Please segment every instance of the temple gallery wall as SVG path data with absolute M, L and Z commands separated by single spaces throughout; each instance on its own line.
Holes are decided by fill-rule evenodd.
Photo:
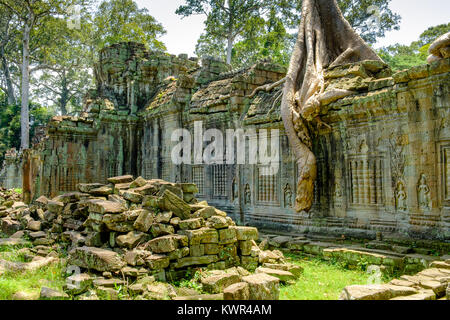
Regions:
M 329 87 L 356 91 L 352 95 L 326 105 L 322 118 L 332 129 L 325 127 L 316 133 L 313 149 L 317 157 L 318 175 L 314 190 L 314 204 L 311 211 L 298 213 L 293 209 L 297 185 L 297 171 L 280 116 L 281 92 L 279 87 L 253 92 L 260 86 L 277 82 L 285 76 L 286 70 L 268 61 L 262 61 L 251 67 L 231 71 L 227 65 L 212 58 L 198 59 L 147 51 L 143 46 L 133 43 L 122 43 L 100 51 L 100 60 L 95 69 L 97 88 L 88 93 L 84 112 L 78 117 L 54 117 L 47 128 L 46 137 L 22 155 L 23 188 L 26 199 L 30 201 L 40 195 L 54 196 L 62 192 L 75 191 L 78 182 L 105 182 L 108 177 L 124 174 L 197 184 L 199 191 L 197 197 L 223 210 L 240 223 L 281 232 L 309 232 L 372 238 L 379 232 L 407 237 L 450 240 L 450 203 L 449 160 L 450 153 L 449 106 L 450 58 L 394 74 L 381 61 L 365 61 L 328 69 L 324 76 Z M 228 129 L 280 129 L 280 161 L 278 174 L 271 176 L 263 175 L 259 164 L 175 165 L 170 158 L 175 143 L 170 140 L 174 129 L 185 128 L 193 133 L 195 121 L 202 121 L 204 130 L 216 128 L 224 132 Z M 14 184 L 13 175 L 4 170 L 3 184 Z M 9 164 L 15 163 L 10 156 Z

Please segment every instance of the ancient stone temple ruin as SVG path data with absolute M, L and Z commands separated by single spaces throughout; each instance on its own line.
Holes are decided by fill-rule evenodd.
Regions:
M 74 190 L 79 182 L 106 182 L 108 177 L 129 174 L 147 179 L 158 178 L 175 182 L 192 182 L 198 186 L 199 192 L 196 197 L 227 212 L 234 220 L 244 224 L 291 233 L 306 232 L 372 238 L 380 232 L 401 236 L 448 240 L 450 236 L 450 205 L 449 158 L 450 154 L 449 105 L 450 58 L 444 59 L 394 74 L 382 61 L 370 60 L 327 68 L 324 78 L 328 87 L 356 92 L 326 105 L 321 119 L 331 127 L 324 127 L 317 132 L 312 148 L 317 158 L 318 173 L 314 188 L 314 203 L 311 211 L 297 213 L 293 208 L 297 189 L 297 170 L 281 118 L 280 110 L 281 98 L 279 87 L 266 86 L 264 90 L 254 90 L 284 78 L 287 70 L 268 61 L 262 61 L 248 68 L 233 70 L 223 62 L 210 58 L 200 60 L 182 55 L 176 56 L 146 50 L 141 44 L 121 43 L 101 50 L 95 72 L 97 87 L 87 95 L 84 112 L 79 117 L 61 116 L 53 118 L 47 129 L 47 136 L 31 150 L 24 152 L 23 171 L 23 186 L 25 198 L 29 201 L 41 195 L 52 196 Z M 225 134 L 227 129 L 278 129 L 280 149 L 279 170 L 272 176 L 262 175 L 263 166 L 259 164 L 174 164 L 171 158 L 172 149 L 180 142 L 171 140 L 174 129 L 184 128 L 192 132 L 200 121 L 203 130 L 218 129 Z M 245 147 L 259 142 L 250 138 Z

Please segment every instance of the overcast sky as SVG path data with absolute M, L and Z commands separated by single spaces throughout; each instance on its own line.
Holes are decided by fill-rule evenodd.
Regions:
M 420 34 L 429 27 L 450 22 L 450 0 L 392 0 L 390 6 L 393 11 L 400 14 L 402 18 L 400 30 L 387 33 L 385 38 L 379 40 L 375 47 L 385 46 L 397 43 L 405 44 L 409 45 L 413 41 L 417 40 Z M 186 53 L 193 57 L 197 40 L 204 29 L 204 16 L 194 16 L 183 18 L 175 14 L 176 8 L 185 2 L 182 0 L 136 0 L 140 7 L 144 7 L 148 8 L 151 14 L 163 25 L 168 33 L 160 39 L 166 44 L 169 53 L 174 54 Z

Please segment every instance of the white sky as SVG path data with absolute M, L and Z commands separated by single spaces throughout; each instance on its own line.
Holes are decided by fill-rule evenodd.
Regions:
M 450 22 L 450 0 L 392 0 L 390 6 L 392 11 L 400 14 L 402 18 L 400 30 L 387 33 L 385 38 L 379 40 L 375 47 L 385 46 L 397 43 L 405 44 L 409 45 L 411 42 L 416 41 L 421 33 L 429 27 Z M 151 14 L 163 25 L 168 33 L 160 39 L 166 44 L 169 53 L 174 54 L 186 53 L 193 57 L 197 40 L 204 29 L 204 22 L 205 18 L 202 16 L 193 16 L 181 19 L 182 18 L 174 13 L 178 6 L 185 2 L 182 0 L 135 0 L 139 6 L 148 8 Z

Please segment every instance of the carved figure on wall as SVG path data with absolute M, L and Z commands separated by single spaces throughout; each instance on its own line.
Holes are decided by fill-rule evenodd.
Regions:
M 250 205 L 251 203 L 251 192 L 249 184 L 246 184 L 244 192 L 244 202 L 246 205 Z
M 397 183 L 395 197 L 396 205 L 396 209 L 399 211 L 403 212 L 407 211 L 407 195 L 404 181 L 401 178 Z
M 426 175 L 425 174 L 421 174 L 421 175 L 418 186 L 418 200 L 419 208 L 423 210 L 431 210 L 431 202 L 430 189 L 427 183 Z
M 289 184 L 286 184 L 286 186 L 284 190 L 284 203 L 286 208 L 291 208 L 293 205 L 293 200 L 292 202 L 293 194 L 291 188 Z
M 232 201 L 236 201 L 238 198 L 238 187 L 237 183 L 236 178 L 234 178 L 232 184 Z
M 281 115 L 291 148 L 298 166 L 298 183 L 295 207 L 297 212 L 310 210 L 314 200 L 314 182 L 317 177 L 317 169 L 316 158 L 312 151 L 311 129 L 325 125 L 321 120 L 319 116 L 322 103 L 334 101 L 355 93 L 349 90 L 337 89 L 325 90 L 324 72 L 326 68 L 366 60 L 382 61 L 377 55 L 352 28 L 343 16 L 335 0 L 304 0 L 302 10 L 302 17 L 297 40 L 292 56 L 290 66 L 286 78 L 281 109 Z

